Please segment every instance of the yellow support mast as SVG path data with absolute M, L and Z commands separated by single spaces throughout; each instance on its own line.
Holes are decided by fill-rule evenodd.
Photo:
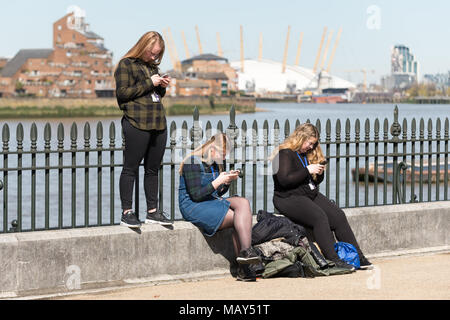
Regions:
M 301 52 L 301 48 L 303 39 L 303 32 L 301 32 L 300 35 L 299 43 L 298 44 L 296 57 L 295 64 L 297 66 L 299 66 L 300 56 Z
M 343 27 L 339 28 L 335 43 L 333 47 L 333 48 L 328 65 L 326 70 L 328 74 L 329 73 L 332 65 L 336 50 L 338 44 L 341 36 L 342 30 L 342 28 Z
M 288 26 L 288 30 L 286 38 L 284 54 L 283 59 L 282 69 L 282 73 L 285 73 L 287 60 L 288 50 L 289 37 L 290 35 L 291 26 Z
M 198 26 L 196 25 L 195 27 L 196 33 L 199 49 L 199 54 L 203 54 L 202 44 L 201 44 L 199 32 Z
M 170 39 L 166 30 L 163 30 L 163 34 L 165 39 L 166 39 L 165 43 L 168 50 L 170 59 L 174 70 L 177 70 L 177 65 L 176 60 L 174 57 L 170 42 Z
M 319 61 L 321 53 L 324 40 L 325 37 L 327 32 L 327 27 L 324 27 L 324 28 L 322 36 L 319 47 L 316 57 L 313 69 L 313 72 L 316 73 L 317 68 Z
M 221 46 L 220 35 L 218 31 L 216 34 L 217 38 L 218 50 L 218 56 L 223 57 L 223 51 Z
M 172 33 L 170 27 L 168 29 L 169 40 L 171 45 L 171 47 L 173 51 L 173 55 L 175 63 L 175 70 L 180 71 L 181 71 L 181 63 L 178 57 L 178 52 L 177 54 L 176 46 L 173 39 Z
M 261 61 L 262 59 L 262 51 L 263 41 L 263 37 L 262 32 L 260 32 L 259 39 L 259 48 L 258 61 Z
M 240 52 L 241 68 L 241 72 L 244 73 L 244 46 L 243 31 L 243 27 L 244 26 L 240 25 Z
M 187 43 L 184 32 L 182 30 L 181 33 L 182 37 L 184 45 L 184 46 L 186 57 L 186 59 L 189 59 L 190 57 L 190 53 L 188 48 Z
M 327 42 L 325 47 L 324 52 L 319 69 L 321 72 L 323 69 L 324 65 L 327 58 L 328 51 L 333 34 L 333 30 L 331 30 L 328 35 L 328 37 Z

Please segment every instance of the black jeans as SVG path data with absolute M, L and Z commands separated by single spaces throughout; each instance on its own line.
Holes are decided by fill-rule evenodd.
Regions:
M 119 183 L 121 202 L 123 210 L 132 208 L 132 198 L 135 179 L 139 171 L 139 165 L 144 158 L 144 188 L 147 205 L 147 210 L 157 208 L 158 184 L 158 175 L 159 169 L 165 150 L 167 139 L 167 129 L 161 130 L 142 130 L 135 128 L 124 116 L 122 119 L 122 126 L 125 140 L 124 159 L 124 164 Z
M 352 230 L 348 222 L 344 212 L 327 198 L 319 192 L 315 198 L 311 199 L 310 197 L 293 195 L 287 198 L 283 198 L 274 196 L 273 201 L 275 207 L 284 215 L 294 222 L 308 228 L 312 229 L 313 235 L 323 254 L 327 259 L 335 261 L 339 258 L 334 248 L 335 238 L 339 241 L 346 242 L 354 245 L 361 257 L 362 253 Z

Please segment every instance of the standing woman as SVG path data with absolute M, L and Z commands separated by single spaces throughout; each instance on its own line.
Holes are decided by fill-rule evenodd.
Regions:
M 354 267 L 341 260 L 334 249 L 335 239 L 352 244 L 358 252 L 362 269 L 371 267 L 371 263 L 366 259 L 360 248 L 343 211 L 318 191 L 318 185 L 323 181 L 325 165 L 320 163 L 325 160 L 319 142 L 319 132 L 314 125 L 306 123 L 297 127 L 294 131 L 279 147 L 273 157 L 273 164 L 274 172 L 273 177 L 275 189 L 273 199 L 274 206 L 284 215 L 296 223 L 312 229 L 314 237 L 325 258 L 334 262 L 339 267 L 354 269 Z
M 252 224 L 252 213 L 248 199 L 237 196 L 223 198 L 222 196 L 228 191 L 230 183 L 238 178 L 239 171 L 225 172 L 225 158 L 230 149 L 230 144 L 226 134 L 220 133 L 213 136 L 204 144 L 195 149 L 192 153 L 183 160 L 180 166 L 179 205 L 180 211 L 184 219 L 199 227 L 206 236 L 213 236 L 218 230 L 233 228 L 232 238 L 237 262 L 239 263 L 237 279 L 243 281 L 256 281 L 255 273 L 247 265 L 260 262 L 260 258 L 251 246 Z
M 124 113 L 121 123 L 125 139 L 124 163 L 119 182 L 122 210 L 121 225 L 139 229 L 141 223 L 132 209 L 132 199 L 133 189 L 141 161 L 144 160 L 144 188 L 147 206 L 146 223 L 172 224 L 157 207 L 158 183 L 158 172 L 165 150 L 167 138 L 167 127 L 164 108 L 161 101 L 171 80 L 169 76 L 161 77 L 158 66 L 161 62 L 164 53 L 165 45 L 162 37 L 158 32 L 152 31 L 144 34 L 119 62 L 114 74 L 116 85 L 116 94 L 119 107 Z

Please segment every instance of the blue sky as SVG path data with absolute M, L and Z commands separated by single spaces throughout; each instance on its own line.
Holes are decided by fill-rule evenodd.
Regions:
M 450 1 L 444 0 L 394 0 L 390 1 L 372 0 L 325 0 L 319 1 L 285 0 L 270 1 L 264 0 L 241 0 L 213 1 L 201 0 L 181 1 L 177 0 L 165 1 L 134 0 L 124 1 L 89 0 L 33 0 L 11 1 L 1 0 L 0 15 L 0 56 L 12 57 L 22 48 L 52 48 L 52 24 L 64 15 L 70 5 L 76 5 L 85 10 L 92 30 L 105 38 L 105 46 L 113 52 L 115 63 L 146 31 L 155 30 L 161 32 L 170 26 L 180 60 L 185 58 L 181 30 L 185 33 L 191 55 L 199 53 L 194 26 L 198 25 L 204 52 L 217 53 L 216 33 L 219 32 L 225 57 L 232 61 L 240 59 L 240 24 L 244 28 L 244 57 L 256 59 L 258 55 L 259 34 L 263 33 L 263 57 L 282 62 L 287 29 L 291 25 L 288 59 L 288 64 L 294 64 L 300 32 L 304 32 L 300 65 L 312 68 L 325 25 L 336 34 L 339 27 L 343 29 L 331 72 L 351 81 L 362 81 L 362 73 L 349 73 L 344 71 L 359 69 L 376 70 L 368 76 L 370 82 L 379 82 L 380 76 L 390 73 L 390 47 L 396 44 L 408 45 L 419 61 L 421 74 L 450 71 L 450 24 L 448 20 Z M 169 56 L 167 53 L 161 66 L 163 70 L 171 68 Z

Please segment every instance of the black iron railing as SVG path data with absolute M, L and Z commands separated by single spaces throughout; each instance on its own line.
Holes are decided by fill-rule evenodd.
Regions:
M 90 123 L 85 123 L 80 137 L 78 127 L 75 123 L 70 127 L 68 141 L 62 123 L 57 126 L 56 141 L 52 137 L 51 126 L 47 123 L 43 129 L 43 139 L 38 139 L 38 129 L 34 123 L 31 127 L 25 148 L 25 134 L 22 124 L 17 125 L 13 150 L 8 123 L 2 126 L 2 148 L 0 152 L 0 200 L 2 204 L 0 219 L 0 233 L 110 225 L 118 224 L 120 217 L 119 178 L 123 160 L 122 155 L 124 140 L 116 137 L 117 129 L 113 121 L 108 128 L 108 137 L 104 136 L 103 124 L 98 122 L 93 137 Z M 436 122 L 420 120 L 418 128 L 415 118 L 409 124 L 405 119 L 401 125 L 398 120 L 398 108 L 395 107 L 392 125 L 386 118 L 382 123 L 376 118 L 371 129 L 371 122 L 366 119 L 362 132 L 360 121 L 356 120 L 353 127 L 347 118 L 343 129 L 340 119 L 333 126 L 328 119 L 323 130 L 321 121 L 317 120 L 315 124 L 321 133 L 321 144 L 329 163 L 320 189 L 340 207 L 354 207 L 403 203 L 448 200 L 449 161 L 448 157 L 449 121 L 445 119 L 443 133 L 439 117 Z M 254 213 L 261 209 L 273 209 L 271 202 L 273 192 L 272 171 L 269 157 L 273 150 L 292 132 L 290 121 L 286 120 L 283 131 L 275 118 L 271 126 L 266 119 L 262 126 L 255 121 L 249 127 L 244 119 L 238 128 L 235 119 L 235 111 L 232 106 L 229 116 L 229 124 L 225 128 L 221 120 L 214 129 L 209 120 L 203 128 L 200 124 L 198 110 L 194 110 L 192 127 L 185 120 L 178 129 L 175 122 L 170 123 L 169 139 L 159 176 L 159 207 L 164 209 L 172 219 L 181 219 L 178 209 L 178 170 L 180 161 L 197 145 L 207 139 L 217 131 L 226 132 L 230 137 L 233 147 L 227 161 L 229 169 L 240 168 L 244 171 L 244 177 L 231 185 L 230 194 L 239 194 L 250 199 Z M 135 187 L 135 211 L 139 213 L 142 194 L 138 177 Z M 296 119 L 295 127 L 301 122 Z

